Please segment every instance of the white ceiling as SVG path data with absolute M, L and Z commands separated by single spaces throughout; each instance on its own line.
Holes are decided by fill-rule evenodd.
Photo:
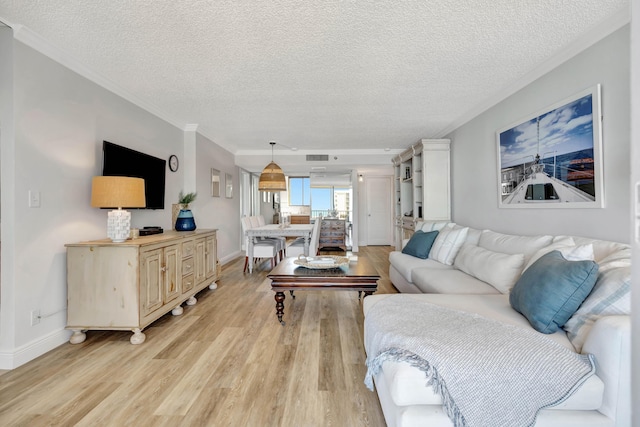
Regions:
M 342 170 L 351 162 L 382 158 L 387 165 L 393 153 L 425 138 L 440 137 L 539 75 L 537 71 L 558 63 L 585 46 L 628 21 L 629 0 L 471 0 L 389 1 L 218 0 L 112 0 L 106 1 L 68 0 L 0 0 L 0 19 L 20 31 L 32 32 L 100 77 L 130 99 L 139 100 L 156 113 L 181 127 L 197 123 L 199 132 L 235 154 L 239 164 L 251 170 L 260 170 L 271 153 L 268 141 L 277 141 L 276 159 L 286 171 L 289 164 L 299 163 L 304 153 L 331 153 Z

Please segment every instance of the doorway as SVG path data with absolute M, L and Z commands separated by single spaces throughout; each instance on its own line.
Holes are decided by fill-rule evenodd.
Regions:
M 367 176 L 365 183 L 365 189 L 366 205 L 364 214 L 366 219 L 366 241 L 367 245 L 393 245 L 392 195 L 393 182 L 391 176 Z

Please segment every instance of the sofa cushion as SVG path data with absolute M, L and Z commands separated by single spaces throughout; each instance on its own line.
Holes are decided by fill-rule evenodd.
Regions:
M 424 372 L 404 362 L 396 362 L 388 361 L 383 364 L 383 369 L 380 375 L 384 375 L 386 385 L 395 404 L 399 406 L 418 405 L 441 405 L 442 401 L 439 395 L 430 387 L 425 385 L 426 378 Z M 412 297 L 426 300 L 431 303 L 471 313 L 475 313 L 499 321 L 528 329 L 532 328 L 527 320 L 510 307 L 507 295 L 471 295 L 461 299 L 459 295 L 427 294 L 414 294 Z M 557 407 L 548 408 L 552 410 L 595 410 L 601 406 L 604 387 L 602 380 L 595 375 L 591 375 L 567 400 Z M 364 299 L 363 311 L 366 316 L 371 307 L 394 295 L 393 294 L 371 295 Z M 547 336 L 559 344 L 570 349 L 574 349 L 564 333 L 562 330 Z
M 557 249 L 567 261 L 572 261 L 589 260 L 594 261 L 594 252 L 592 244 L 580 245 L 579 246 L 573 245 L 566 245 L 560 242 L 556 242 L 537 251 L 529 260 L 523 271 L 530 267 L 537 260 L 544 255 Z
M 500 293 L 493 286 L 461 271 L 453 268 L 447 269 L 415 268 L 412 273 L 412 281 L 416 287 L 424 293 L 459 294 L 495 294 Z
M 631 247 L 627 244 L 594 239 L 576 236 L 573 236 L 576 245 L 592 244 L 594 251 L 594 260 L 599 263 L 602 260 L 613 254 Z
M 598 264 L 592 261 L 567 261 L 559 251 L 553 251 L 543 256 L 524 272 L 513 288 L 510 295 L 510 303 L 513 308 L 525 316 L 536 330 L 543 333 L 554 333 L 565 324 L 578 308 L 589 294 L 594 286 L 598 275 Z
M 431 259 L 421 259 L 410 255 L 404 254 L 399 251 L 393 251 L 389 253 L 389 262 L 408 282 L 412 282 L 412 270 L 421 267 L 428 267 L 431 269 L 452 269 L 453 267 L 443 264 Z
M 458 253 L 454 262 L 454 266 L 458 269 L 470 275 L 488 283 L 502 293 L 508 293 L 520 276 L 524 262 L 524 254 L 518 254 L 511 255 L 502 253 L 494 252 L 479 246 L 464 244 Z
M 447 226 L 440 231 L 434 242 L 428 257 L 431 258 L 446 265 L 452 265 L 457 254 L 460 248 L 465 241 L 468 229 L 467 227 L 451 227 Z
M 599 263 L 599 271 L 597 280 L 592 291 L 580 307 L 566 323 L 564 327 L 570 340 L 578 352 L 582 352 L 582 347 L 595 321 L 601 317 L 613 315 L 629 315 L 631 311 L 631 298 L 630 294 L 631 278 L 631 258 L 630 249 L 625 249 L 608 256 Z
M 489 230 L 484 230 L 480 237 L 478 245 L 495 252 L 510 254 L 524 254 L 525 262 L 538 250 L 552 243 L 553 236 L 525 236 L 511 235 L 499 233 Z
M 388 386 L 391 397 L 396 405 L 400 406 L 419 405 L 442 405 L 442 398 L 431 387 L 425 386 L 426 378 L 425 373 L 418 368 L 412 366 L 405 362 L 386 361 L 383 365 L 383 369 L 381 373 L 385 378 L 385 382 Z M 597 410 L 602 405 L 604 390 L 604 385 L 601 379 L 593 374 L 566 400 L 558 406 L 547 408 L 553 410 Z
M 417 230 L 411 237 L 409 241 L 402 250 L 402 253 L 423 259 L 427 259 L 432 246 L 438 234 L 438 231 L 423 232 L 422 230 Z

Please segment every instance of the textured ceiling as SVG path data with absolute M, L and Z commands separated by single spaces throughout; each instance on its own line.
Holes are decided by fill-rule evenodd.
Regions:
M 292 1 L 116 0 L 102 1 L 74 0 L 0 0 L 0 19 L 10 24 L 23 25 L 72 57 L 181 124 L 198 124 L 198 131 L 234 153 L 258 149 L 267 151 L 269 140 L 304 150 L 405 148 L 423 138 L 441 136 L 483 104 L 607 20 L 626 12 L 629 0 L 484 0 Z

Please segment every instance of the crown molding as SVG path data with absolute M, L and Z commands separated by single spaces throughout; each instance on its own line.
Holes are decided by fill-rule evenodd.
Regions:
M 612 16 L 593 27 L 590 31 L 558 51 L 535 68 L 527 73 L 521 78 L 505 87 L 472 108 L 450 123 L 447 127 L 435 134 L 433 138 L 443 138 L 455 130 L 478 116 L 546 74 L 627 24 L 631 21 L 631 17 L 629 7 L 624 7 Z
M 336 150 L 329 149 L 307 150 L 280 150 L 275 153 L 279 156 L 303 156 L 317 154 L 336 155 L 334 156 L 343 155 L 387 155 L 392 156 L 402 152 L 406 149 L 401 149 L 334 149 Z M 264 150 L 240 150 L 236 151 L 235 156 L 271 155 L 271 150 L 266 149 Z
M 149 102 L 133 94 L 106 77 L 94 71 L 65 51 L 57 47 L 41 36 L 23 25 L 11 25 L 15 39 L 57 62 L 96 84 L 117 95 L 148 112 L 176 127 L 182 129 L 186 126 L 185 121 L 176 118 Z

